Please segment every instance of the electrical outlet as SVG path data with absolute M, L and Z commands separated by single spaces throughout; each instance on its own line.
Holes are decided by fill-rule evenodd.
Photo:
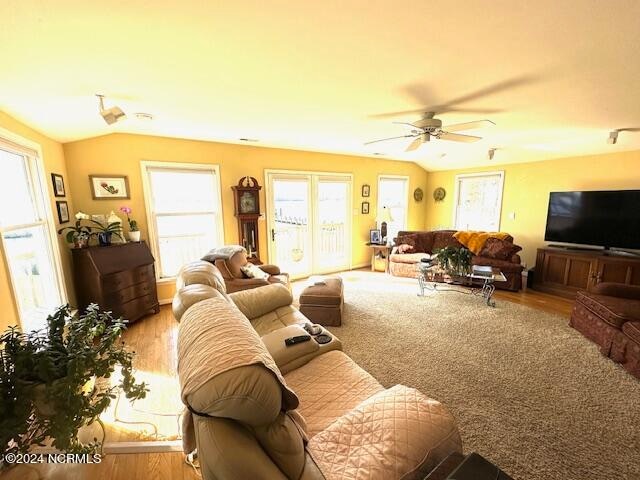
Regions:
M 516 213 L 514 212 L 510 212 L 508 216 L 509 219 L 511 220 L 515 220 L 516 216 Z

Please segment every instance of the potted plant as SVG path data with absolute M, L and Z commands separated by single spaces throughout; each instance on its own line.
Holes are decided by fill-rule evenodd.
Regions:
M 118 236 L 120 239 L 124 240 L 121 234 L 121 226 L 120 222 L 109 222 L 105 225 L 98 221 L 91 219 L 91 221 L 97 226 L 93 228 L 98 231 L 92 233 L 96 235 L 100 246 L 107 246 L 111 245 L 112 237 L 114 235 Z
M 75 248 L 83 248 L 87 246 L 92 231 L 91 227 L 82 224 L 82 220 L 88 220 L 90 219 L 89 215 L 79 212 L 75 216 L 76 220 L 75 225 L 71 227 L 65 227 L 58 230 L 58 234 L 66 233 L 65 237 L 68 244 L 73 244 Z
M 140 233 L 137 222 L 136 220 L 131 218 L 130 216 L 132 212 L 131 208 L 126 206 L 120 207 L 120 211 L 126 214 L 127 220 L 129 227 L 130 231 L 128 233 L 128 237 L 130 241 L 135 242 L 140 242 Z
M 84 314 L 72 314 L 69 306 L 63 306 L 47 319 L 47 328 L 25 334 L 15 327 L 11 327 L 0 335 L 0 442 L 3 454 L 27 453 L 32 446 L 42 445 L 49 439 L 53 447 L 65 453 L 95 453 L 102 445 L 97 439 L 83 445 L 78 438 L 78 429 L 96 422 L 101 425 L 99 417 L 119 391 L 123 391 L 128 399 L 133 401 L 145 397 L 147 390 L 145 383 L 136 383 L 132 366 L 134 352 L 128 352 L 120 338 L 125 326 L 125 321 L 113 318 L 110 312 L 101 312 L 96 304 L 89 306 Z M 120 370 L 122 379 L 112 386 L 110 379 L 117 366 Z
M 463 277 L 471 272 L 471 263 L 472 255 L 471 251 L 463 247 L 448 246 L 441 249 L 436 250 L 437 260 L 439 266 L 443 269 L 446 274 L 455 279 L 458 279 Z

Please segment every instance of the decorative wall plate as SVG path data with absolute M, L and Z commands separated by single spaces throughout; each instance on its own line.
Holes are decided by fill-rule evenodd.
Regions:
M 420 188 L 416 188 L 413 193 L 414 200 L 417 202 L 421 202 L 423 199 L 424 194 L 422 189 Z
M 446 191 L 443 187 L 439 187 L 434 190 L 433 195 L 434 200 L 437 202 L 444 200 L 444 199 L 446 195 Z

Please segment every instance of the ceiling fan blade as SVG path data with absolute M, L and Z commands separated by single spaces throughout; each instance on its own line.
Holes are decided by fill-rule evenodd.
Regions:
M 381 139 L 375 140 L 373 141 L 365 142 L 364 145 L 367 145 L 379 142 L 396 139 L 403 138 L 413 137 L 416 135 L 403 135 L 401 136 L 392 137 Z
M 443 126 L 443 130 L 447 132 L 455 132 L 460 131 L 477 129 L 487 127 L 496 124 L 490 120 L 479 120 L 475 121 Z
M 447 107 L 456 105 L 487 96 L 495 94 L 502 91 L 514 88 L 534 82 L 539 78 L 533 75 L 523 75 L 521 76 L 515 77 L 480 89 L 474 92 L 456 98 L 443 105 L 443 107 Z
M 419 114 L 423 113 L 429 109 L 423 108 L 418 108 L 420 109 L 415 109 L 402 111 L 382 113 L 380 114 L 375 114 L 369 115 L 369 118 L 377 118 L 382 119 L 408 115 L 412 115 Z
M 442 132 L 436 137 L 442 140 L 446 140 L 459 142 L 470 143 L 475 142 L 482 139 L 482 137 L 473 136 L 454 133 Z
M 422 135 L 420 135 L 411 142 L 405 150 L 405 152 L 413 151 L 417 149 L 422 145 L 423 141 Z

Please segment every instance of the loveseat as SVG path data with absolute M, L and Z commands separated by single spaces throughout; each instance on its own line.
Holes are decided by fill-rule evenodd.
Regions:
M 461 441 L 454 419 L 440 403 L 411 388 L 399 385 L 386 389 L 341 350 L 341 344 L 335 335 L 329 344 L 321 345 L 312 340 L 289 347 L 284 346 L 285 338 L 306 333 L 303 327 L 310 322 L 293 307 L 291 293 L 284 285 L 272 285 L 230 294 L 226 293 L 222 276 L 214 266 L 205 262 L 196 262 L 183 268 L 178 279 L 178 290 L 174 299 L 174 314 L 180 323 L 178 338 L 178 371 L 183 402 L 190 408 L 183 427 L 185 452 L 196 448 L 204 480 L 248 479 L 283 480 L 361 479 L 422 479 L 451 453 L 461 452 Z
M 417 262 L 424 258 L 429 258 L 436 251 L 447 246 L 464 247 L 453 237 L 457 230 L 439 230 L 437 231 L 400 231 L 396 237 L 389 260 L 389 270 L 392 275 L 404 277 L 417 278 L 418 274 Z M 506 290 L 517 291 L 521 289 L 522 283 L 521 273 L 523 269 L 520 257 L 517 253 L 520 249 L 513 241 L 513 237 L 507 236 L 504 240 L 492 239 L 483 250 L 480 255 L 472 255 L 472 265 L 490 266 L 500 268 L 508 281 L 495 283 L 496 288 Z M 401 253 L 404 242 L 410 242 L 412 248 L 405 253 Z
M 591 292 L 578 291 L 572 311 L 569 325 L 579 331 L 586 337 L 598 345 L 603 355 L 620 364 L 633 375 L 640 378 L 640 286 L 629 285 L 616 283 L 603 282 L 597 284 Z

